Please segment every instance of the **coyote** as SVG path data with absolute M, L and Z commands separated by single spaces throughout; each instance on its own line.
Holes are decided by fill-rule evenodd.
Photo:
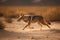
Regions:
M 42 24 L 45 25 L 49 28 L 52 28 L 48 25 L 52 25 L 51 24 L 49 21 L 45 20 L 43 16 L 35 15 L 22 15 L 21 18 L 20 18 L 16 21 L 19 21 L 24 20 L 22 21 L 29 23 L 22 29 L 24 30 L 28 25 L 29 27 L 31 23 L 36 23 L 37 22 L 40 26 L 41 24 L 41 29 L 42 27 L 41 23 Z

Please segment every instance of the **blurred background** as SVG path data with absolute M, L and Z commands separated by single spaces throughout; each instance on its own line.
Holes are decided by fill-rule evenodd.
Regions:
M 58 6 L 16 6 L 18 7 L 14 6 L 13 7 L 7 6 L 2 6 L 4 7 L 0 7 L 0 13 L 2 13 L 6 16 L 8 17 L 9 16 L 16 14 L 22 14 L 20 13 L 26 14 L 33 13 L 37 15 L 41 15 L 47 19 L 47 20 L 56 21 L 60 21 L 60 7 Z
M 24 14 L 35 13 L 37 15 L 41 15 L 47 19 L 47 20 L 56 21 L 60 21 L 60 0 L 0 0 L 0 13 L 2 13 L 6 16 L 8 17 L 10 15 L 23 13 Z

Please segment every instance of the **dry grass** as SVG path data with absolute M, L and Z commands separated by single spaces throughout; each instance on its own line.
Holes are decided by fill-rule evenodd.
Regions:
M 19 13 L 27 14 L 31 12 L 37 14 L 35 15 L 40 15 L 44 16 L 47 20 L 60 20 L 58 17 L 60 17 L 60 7 L 56 7 L 55 5 L 55 7 L 53 6 L 49 7 L 51 6 L 45 6 L 41 7 L 37 6 L 26 6 L 22 7 L 24 6 L 20 6 L 16 7 L 18 6 L 12 7 L 8 7 L 4 6 L 6 7 L 0 7 L 0 12 L 4 13 L 7 17 L 8 16 L 12 14 L 21 14 Z

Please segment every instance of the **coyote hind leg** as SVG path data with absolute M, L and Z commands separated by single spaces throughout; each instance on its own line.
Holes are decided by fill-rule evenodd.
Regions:
M 52 28 L 48 25 L 51 25 L 51 23 L 47 21 L 43 21 L 45 22 L 43 24 L 47 26 L 50 30 Z
M 40 30 L 42 31 L 42 25 L 38 20 L 38 24 L 41 26 Z
M 47 24 L 46 24 L 48 28 L 52 28 Z

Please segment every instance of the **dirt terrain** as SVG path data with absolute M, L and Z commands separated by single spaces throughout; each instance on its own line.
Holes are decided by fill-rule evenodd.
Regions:
M 22 30 L 22 29 L 27 23 L 22 22 L 24 21 L 18 22 L 14 19 L 15 20 L 11 23 L 6 23 L 4 22 L 6 26 L 5 30 L 0 30 L 0 40 L 60 40 L 60 22 L 51 22 L 51 25 L 50 25 L 52 29 L 49 29 L 47 26 L 43 25 L 42 30 L 41 32 L 40 27 L 41 29 L 40 25 L 39 25 L 36 23 L 32 23 L 30 27 L 34 27 L 34 29 L 30 29 L 28 26 L 25 30 Z

